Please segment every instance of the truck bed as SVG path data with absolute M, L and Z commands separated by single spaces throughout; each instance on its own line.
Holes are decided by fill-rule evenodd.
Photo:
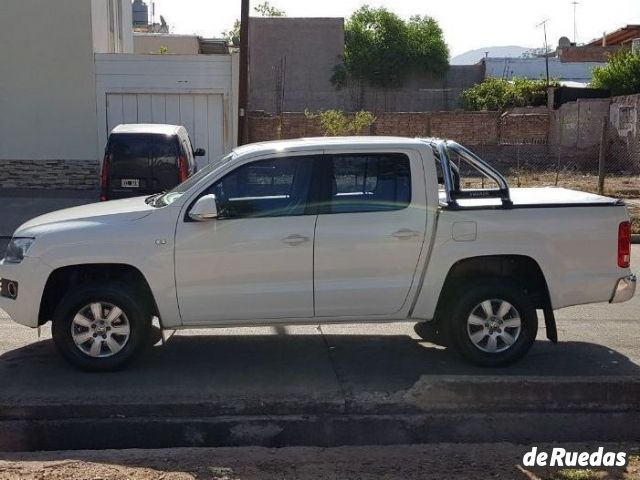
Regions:
M 594 194 L 562 188 L 550 187 L 545 187 L 541 188 L 515 188 L 509 189 L 511 200 L 513 204 L 513 208 L 568 207 L 595 206 L 613 206 L 625 204 L 622 200 Z M 501 200 L 497 198 L 480 198 L 476 199 L 462 199 L 458 200 L 458 208 L 503 208 Z M 440 207 L 447 208 L 448 206 L 446 199 L 445 193 L 442 189 L 439 193 Z

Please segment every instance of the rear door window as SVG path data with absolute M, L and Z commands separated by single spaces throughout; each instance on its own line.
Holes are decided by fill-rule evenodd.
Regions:
M 399 210 L 407 207 L 411 200 L 411 186 L 410 163 L 409 159 L 405 154 L 385 153 L 381 154 L 345 154 L 329 155 L 329 163 L 328 167 L 331 171 L 331 187 L 329 205 L 326 213 L 345 213 L 379 211 Z

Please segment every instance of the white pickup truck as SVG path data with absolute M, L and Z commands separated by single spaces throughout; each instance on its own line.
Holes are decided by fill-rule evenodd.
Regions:
M 557 188 L 511 189 L 496 170 L 456 142 L 434 139 L 356 137 L 291 140 L 243 146 L 213 163 L 171 191 L 160 195 L 101 203 L 59 211 L 33 219 L 17 229 L 0 266 L 0 305 L 15 322 L 35 328 L 51 320 L 54 342 L 65 359 L 83 369 L 108 371 L 122 366 L 148 345 L 152 319 L 157 316 L 163 329 L 296 324 L 414 321 L 428 326 L 420 330 L 451 346 L 470 362 L 487 366 L 503 365 L 523 357 L 539 332 L 536 310 L 542 310 L 548 339 L 557 340 L 553 310 L 577 304 L 626 301 L 635 294 L 635 277 L 630 271 L 630 223 L 624 204 L 616 199 Z M 478 174 L 486 188 L 473 188 L 461 175 L 465 168 Z

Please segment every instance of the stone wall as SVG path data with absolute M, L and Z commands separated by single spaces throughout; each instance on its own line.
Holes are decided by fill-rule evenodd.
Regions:
M 58 189 L 77 190 L 96 190 L 99 185 L 99 163 L 94 161 L 68 160 L 0 160 L 0 188 Z

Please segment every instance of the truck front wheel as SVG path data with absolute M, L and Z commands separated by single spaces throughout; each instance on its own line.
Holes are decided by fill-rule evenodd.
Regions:
M 518 360 L 526 354 L 535 341 L 538 325 L 536 311 L 523 288 L 505 283 L 504 279 L 489 279 L 466 286 L 452 297 L 454 303 L 451 307 L 451 316 L 449 322 L 449 334 L 452 344 L 462 357 L 475 365 L 493 367 L 506 365 Z
M 62 356 L 71 364 L 84 370 L 95 371 L 111 371 L 122 367 L 131 360 L 146 345 L 151 324 L 151 316 L 132 292 L 136 291 L 118 283 L 106 285 L 97 285 L 81 287 L 68 293 L 57 307 L 53 316 L 52 333 L 55 344 Z

